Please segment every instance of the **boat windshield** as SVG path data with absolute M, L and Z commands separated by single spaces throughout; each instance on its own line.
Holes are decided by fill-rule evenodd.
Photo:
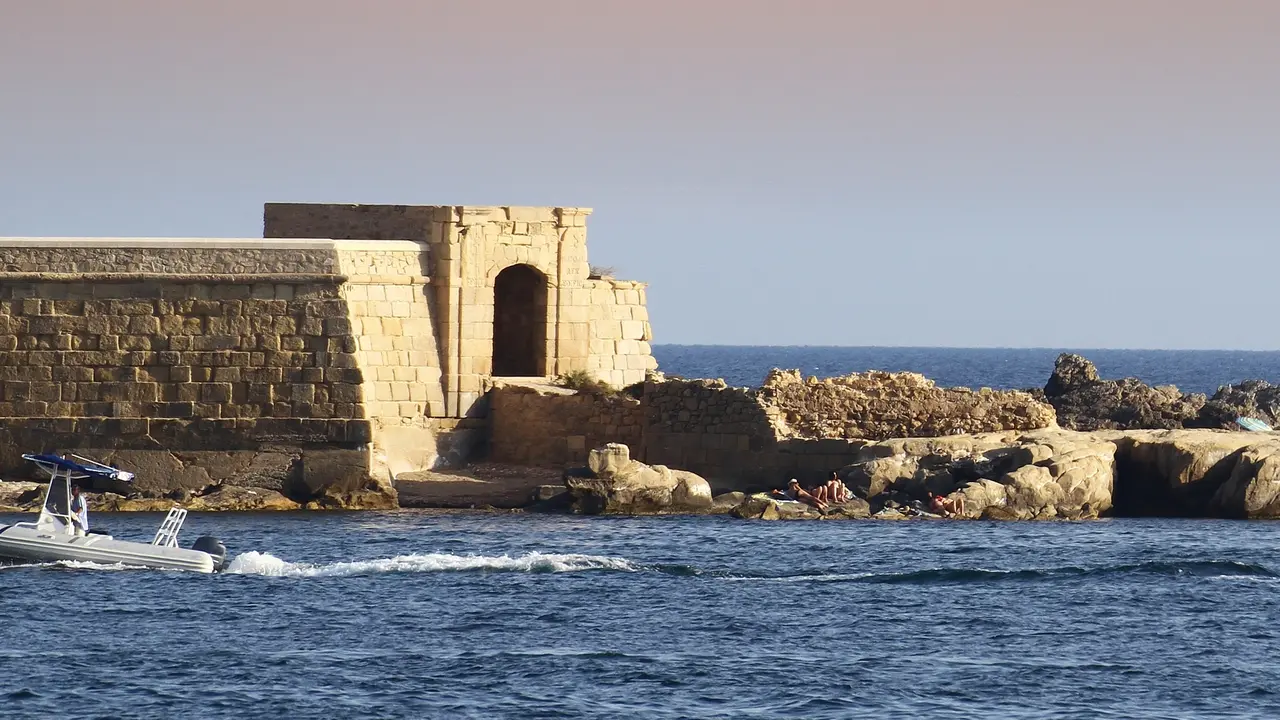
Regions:
M 36 525 L 60 532 L 71 532 L 73 527 L 70 515 L 70 479 L 67 474 L 59 473 L 51 477 L 43 507 Z

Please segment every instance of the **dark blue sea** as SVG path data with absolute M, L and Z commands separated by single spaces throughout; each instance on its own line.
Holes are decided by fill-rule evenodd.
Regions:
M 996 389 L 1023 389 L 1043 387 L 1051 374 L 1058 354 L 1068 352 L 1079 354 L 1094 362 L 1103 378 L 1135 377 L 1151 385 L 1176 385 L 1184 392 L 1200 392 L 1212 395 L 1219 386 L 1256 378 L 1280 384 L 1280 351 L 1191 351 L 1169 350 L 931 348 L 783 346 L 740 346 L 654 345 L 653 351 L 663 372 L 676 376 L 722 378 L 733 386 L 758 386 L 771 368 L 799 369 L 807 376 L 827 377 L 870 370 L 911 371 L 922 373 L 942 386 L 989 387 Z
M 767 523 L 717 518 L 617 518 L 403 511 L 382 513 L 192 515 L 186 535 L 214 531 L 240 555 L 227 574 L 208 576 L 158 571 L 55 565 L 0 569 L 0 714 L 5 718 L 780 718 L 1271 718 L 1280 716 L 1280 627 L 1280 544 L 1273 524 L 1198 520 L 1117 520 L 1082 523 L 882 522 Z M 99 516 L 118 535 L 149 539 L 160 515 Z
M 529 514 L 404 511 L 373 513 L 192 514 L 183 535 L 187 543 L 204 531 L 220 536 L 236 557 L 228 573 L 213 576 L 69 564 L 0 568 L 0 718 L 702 718 L 1280 718 L 1280 536 L 1272 522 L 1120 519 L 1079 523 L 877 522 L 767 523 L 716 517 L 598 518 Z M 657 347 L 663 368 L 674 375 L 723 377 L 737 385 L 754 385 L 775 364 L 822 376 L 872 368 L 921 371 L 945 385 L 1032 387 L 1043 385 L 1058 351 Z M 1107 377 L 1132 376 L 1202 392 L 1249 376 L 1277 380 L 1277 353 L 1176 353 L 1084 351 Z M 97 514 L 93 520 L 119 537 L 150 540 L 159 514 Z

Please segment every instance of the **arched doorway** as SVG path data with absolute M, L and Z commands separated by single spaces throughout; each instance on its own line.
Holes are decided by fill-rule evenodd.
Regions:
M 492 375 L 510 377 L 546 376 L 547 281 L 544 275 L 532 266 L 520 264 L 511 266 L 501 271 L 495 279 L 494 292 L 494 326 Z

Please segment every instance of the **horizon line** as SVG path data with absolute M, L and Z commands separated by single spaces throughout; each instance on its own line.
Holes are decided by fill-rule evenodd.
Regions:
M 1025 350 L 1074 351 L 1079 352 L 1098 351 L 1113 352 L 1117 351 L 1136 352 L 1229 352 L 1252 353 L 1280 353 L 1280 349 L 1202 348 L 1109 347 L 1059 346 L 972 346 L 950 345 L 835 345 L 813 344 L 749 344 L 727 343 L 660 343 L 650 342 L 651 347 L 730 348 L 798 348 L 821 349 L 936 350 Z

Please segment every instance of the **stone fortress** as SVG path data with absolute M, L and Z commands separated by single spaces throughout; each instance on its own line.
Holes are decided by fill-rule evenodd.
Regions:
M 459 446 L 482 442 L 487 393 L 495 377 L 544 379 L 580 370 L 618 387 L 640 382 L 654 368 L 644 284 L 591 275 L 587 260 L 585 208 L 295 204 L 267 204 L 262 239 L 0 238 L 0 473 L 22 466 L 21 452 L 80 449 L 123 461 L 145 473 L 164 474 L 166 487 L 226 481 L 306 491 L 381 492 L 395 498 L 386 478 L 435 465 L 440 453 L 467 451 Z
M 757 388 L 734 388 L 719 380 L 667 378 L 654 371 L 644 284 L 593 275 L 587 262 L 585 208 L 268 204 L 261 239 L 0 238 L 0 478 L 26 475 L 23 452 L 72 452 L 115 464 L 138 475 L 130 498 L 117 493 L 105 509 L 165 509 L 176 500 L 193 509 L 392 508 L 402 499 L 435 507 L 461 496 L 467 504 L 518 507 L 571 494 L 578 507 L 660 512 L 679 495 L 747 517 L 781 517 L 773 499 L 744 494 L 778 486 L 788 477 L 815 483 L 834 471 L 864 499 L 840 512 L 850 517 L 893 511 L 932 492 L 963 497 L 969 518 L 1087 518 L 1109 513 L 1280 518 L 1280 442 L 1273 433 L 1232 432 L 1237 417 L 1257 416 L 1280 425 L 1276 387 L 1255 380 L 1223 388 L 1212 399 L 1129 380 L 1103 381 L 1085 358 L 1063 354 L 1043 391 L 941 388 L 918 374 L 871 371 L 822 380 L 776 369 Z M 469 500 L 464 463 L 483 457 L 516 492 L 508 498 L 497 482 Z M 608 386 L 578 382 L 576 391 L 547 381 L 565 373 L 590 374 Z M 592 452 L 616 473 L 589 478 L 576 474 Z M 38 491 L 17 486 L 10 508 L 39 503 Z M 564 484 L 527 486 L 548 472 Z

